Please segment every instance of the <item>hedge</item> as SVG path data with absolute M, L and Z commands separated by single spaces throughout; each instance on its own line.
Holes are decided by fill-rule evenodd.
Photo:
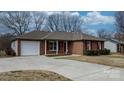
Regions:
M 10 48 L 6 48 L 8 49 L 0 49 L 0 56 L 16 56 L 16 54 L 14 50 Z
M 86 50 L 83 52 L 85 56 L 86 55 L 92 56 L 105 55 L 109 55 L 110 54 L 110 50 L 108 49 L 104 49 L 102 50 Z

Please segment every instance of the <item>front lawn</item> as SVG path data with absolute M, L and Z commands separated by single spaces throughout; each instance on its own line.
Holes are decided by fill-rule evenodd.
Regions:
M 69 81 L 72 80 L 61 75 L 50 71 L 36 70 L 23 70 L 21 71 L 13 71 L 0 73 L 0 80 L 3 81 Z
M 0 56 L 0 58 L 9 58 L 14 57 L 16 56 Z
M 61 57 L 63 59 L 75 60 L 83 62 L 86 62 L 100 64 L 110 66 L 120 67 L 124 68 L 124 55 L 112 54 L 113 55 L 99 56 L 75 56 Z

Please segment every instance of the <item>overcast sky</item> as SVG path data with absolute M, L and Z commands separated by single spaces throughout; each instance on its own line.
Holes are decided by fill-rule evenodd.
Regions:
M 115 12 L 113 11 L 103 11 L 99 12 L 87 11 L 81 11 L 79 12 L 65 12 L 69 14 L 70 13 L 70 15 L 76 15 L 81 16 L 81 17 L 84 21 L 85 24 L 82 25 L 82 27 L 88 29 L 88 31 L 93 32 L 97 31 L 99 29 L 104 28 L 102 29 L 107 29 L 109 31 L 113 31 L 115 30 L 115 26 L 114 23 L 115 25 L 115 20 L 114 15 L 115 17 Z M 5 33 L 10 31 L 10 30 L 0 24 L 0 33 Z M 46 10 L 46 13 L 48 16 L 54 13 L 62 13 L 60 12 L 47 12 Z

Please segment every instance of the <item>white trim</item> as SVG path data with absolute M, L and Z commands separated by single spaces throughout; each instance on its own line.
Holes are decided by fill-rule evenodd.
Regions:
M 20 46 L 20 51 L 21 49 L 20 54 L 21 56 L 30 55 L 40 55 L 40 41 L 20 41 L 21 45 Z
M 58 39 L 56 42 L 56 53 L 58 56 Z
M 11 43 L 11 47 L 15 52 L 17 56 L 18 53 L 18 48 L 17 50 L 18 45 L 18 41 L 16 40 Z
M 102 42 L 98 42 L 98 46 L 101 51 L 102 48 Z
M 91 50 L 91 41 L 89 41 L 90 45 L 89 50 Z
M 68 42 L 66 40 L 66 56 L 68 52 Z
M 87 41 L 88 50 L 91 50 L 91 41 Z
M 53 40 L 55 41 L 49 41 L 50 44 L 50 42 L 53 43 L 53 47 L 52 48 L 54 49 L 47 49 L 50 51 L 57 51 L 57 41 Z M 56 49 L 53 48 L 55 47 L 54 43 L 56 43 Z
M 48 51 L 46 50 L 47 48 L 46 49 L 47 45 L 47 41 L 45 39 L 45 56 L 47 53 L 46 52 Z

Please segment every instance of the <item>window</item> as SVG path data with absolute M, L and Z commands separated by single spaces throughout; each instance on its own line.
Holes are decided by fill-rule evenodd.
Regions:
M 49 50 L 52 51 L 56 51 L 57 49 L 56 45 L 56 41 L 49 41 Z
M 102 49 L 101 45 L 102 43 L 101 42 L 97 42 L 97 49 L 101 49 L 100 50 Z
M 117 52 L 120 52 L 120 46 L 121 45 L 117 44 Z
M 91 42 L 89 41 L 87 41 L 87 50 L 91 50 Z

